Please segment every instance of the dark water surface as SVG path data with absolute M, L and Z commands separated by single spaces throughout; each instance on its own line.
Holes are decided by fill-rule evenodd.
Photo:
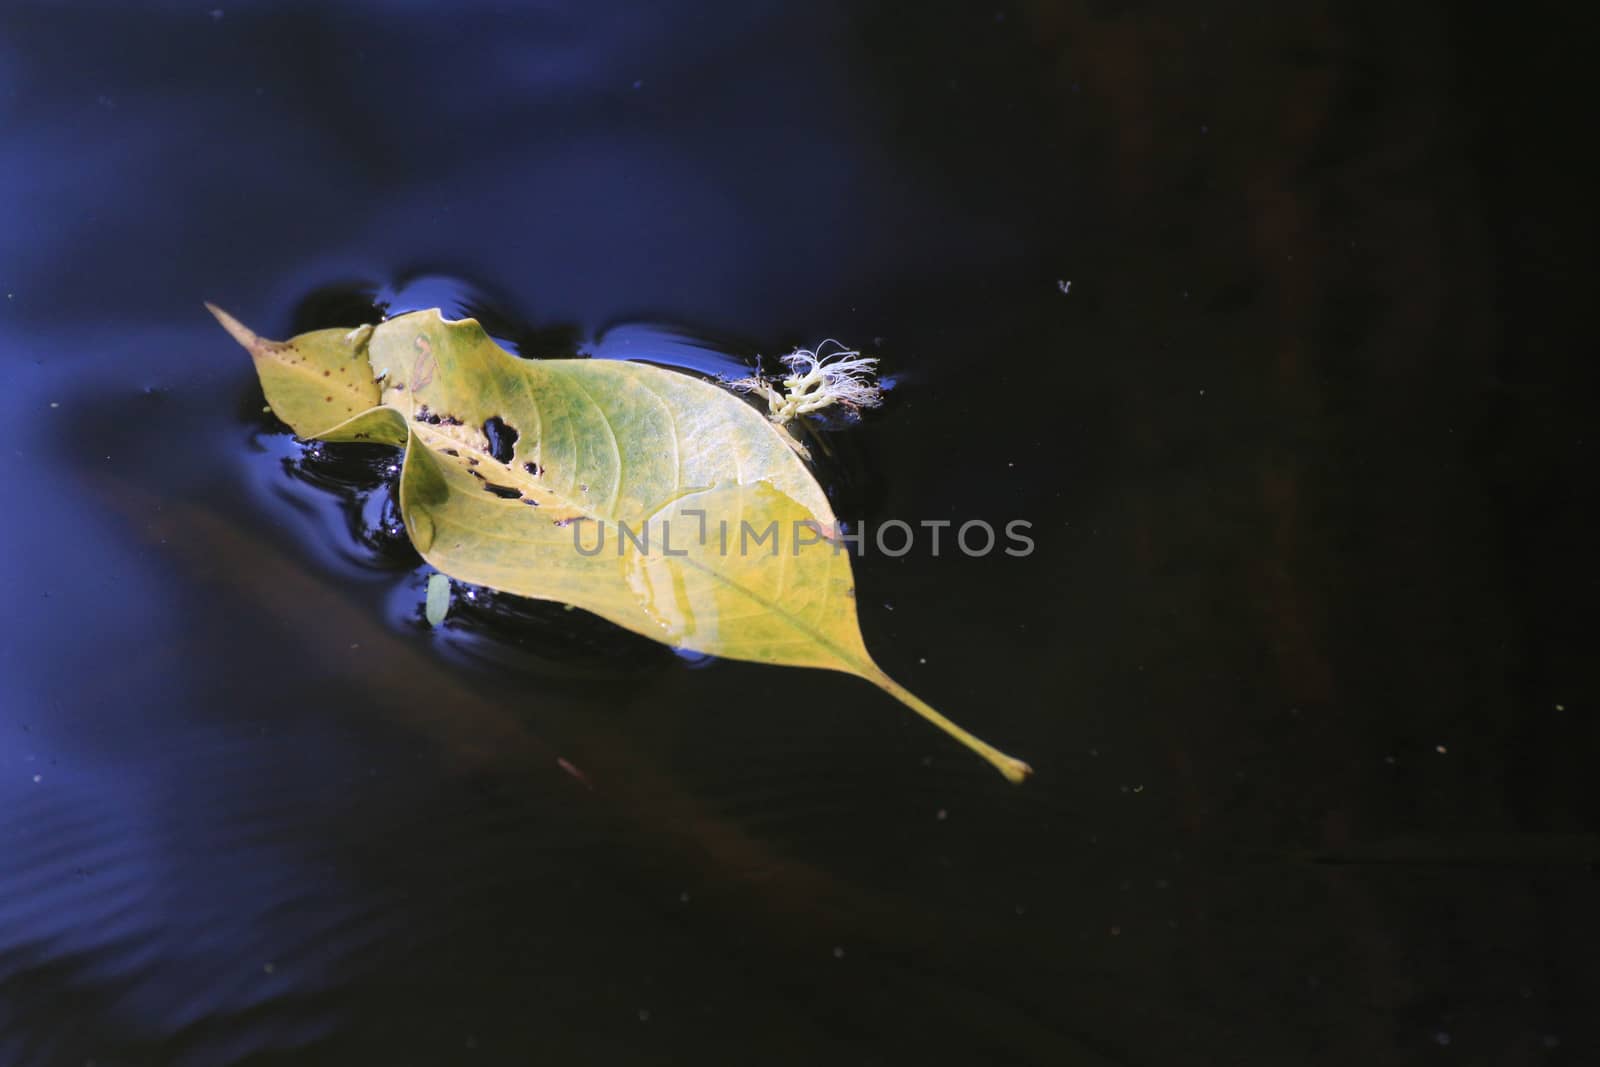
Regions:
M 1592 180 L 1575 168 L 1587 126 L 1559 114 L 1583 84 L 1577 33 L 1526 13 L 1479 24 L 1440 5 L 1132 5 L 109 3 L 0 4 L 0 415 L 6 428 L 0 664 L 0 1065 L 581 1063 L 1104 1064 L 1594 1063 L 1597 951 L 1591 529 L 1577 519 L 1595 496 L 1578 270 L 1591 256 Z M 864 683 L 836 675 L 682 657 L 581 614 L 482 593 L 435 633 L 420 621 L 426 571 L 397 528 L 388 453 L 301 446 L 266 414 L 249 362 L 202 311 L 214 299 L 271 336 L 426 305 L 476 315 L 524 355 L 645 358 L 716 374 L 833 335 L 880 354 L 897 383 L 884 410 L 826 438 L 817 469 L 842 517 L 1033 522 L 1032 557 L 870 556 L 856 565 L 864 633 L 888 672 L 1039 771 L 1018 789 Z

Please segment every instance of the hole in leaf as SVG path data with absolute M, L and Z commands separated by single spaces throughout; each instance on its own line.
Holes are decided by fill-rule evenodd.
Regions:
M 497 485 L 486 480 L 482 482 L 482 488 L 503 499 L 521 499 L 522 495 L 519 489 Z
M 513 457 L 515 444 L 519 436 L 518 430 L 507 424 L 498 414 L 486 420 L 483 425 L 483 431 L 488 441 L 490 454 L 500 463 L 509 464 Z

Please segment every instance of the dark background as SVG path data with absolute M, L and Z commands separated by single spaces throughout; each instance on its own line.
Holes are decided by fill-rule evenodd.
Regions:
M 1472 14 L 1445 4 L 922 4 L 56 3 L 0 4 L 0 409 L 5 433 L 0 672 L 0 1064 L 465 1063 L 1594 1063 L 1597 955 L 1593 671 L 1592 248 L 1588 35 L 1555 4 Z M 579 614 L 463 590 L 444 630 L 419 622 L 425 570 L 394 528 L 387 455 L 298 445 L 266 414 L 249 363 L 202 312 L 215 299 L 270 336 L 432 304 L 475 314 L 526 355 L 634 354 L 712 372 L 832 335 L 875 350 L 897 382 L 885 409 L 826 438 L 817 470 L 845 518 L 1031 520 L 1039 550 L 1030 558 L 868 557 L 856 566 L 865 636 L 890 673 L 1039 772 L 1017 789 L 879 693 L 844 676 L 682 658 Z

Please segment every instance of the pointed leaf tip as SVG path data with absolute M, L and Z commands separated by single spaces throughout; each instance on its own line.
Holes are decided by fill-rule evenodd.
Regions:
M 208 301 L 203 305 L 239 344 L 253 353 L 257 346 L 259 339 L 255 333 L 221 308 Z

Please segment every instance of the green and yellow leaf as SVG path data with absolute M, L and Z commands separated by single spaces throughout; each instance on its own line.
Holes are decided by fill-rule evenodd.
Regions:
M 316 331 L 282 342 L 264 341 L 223 311 L 207 307 L 251 355 L 272 409 L 302 438 L 406 445 L 399 489 L 400 509 L 412 541 L 430 565 L 457 579 L 528 597 L 569 603 L 676 648 L 770 664 L 825 668 L 855 674 L 884 689 L 991 762 L 1012 782 L 1021 782 L 1032 770 L 959 728 L 881 672 L 865 649 L 857 622 L 849 552 L 828 537 L 838 526 L 825 496 L 780 429 L 736 396 L 694 377 L 643 364 L 608 361 L 518 359 L 498 347 L 475 320 L 445 320 L 436 309 L 399 316 L 374 327 Z

